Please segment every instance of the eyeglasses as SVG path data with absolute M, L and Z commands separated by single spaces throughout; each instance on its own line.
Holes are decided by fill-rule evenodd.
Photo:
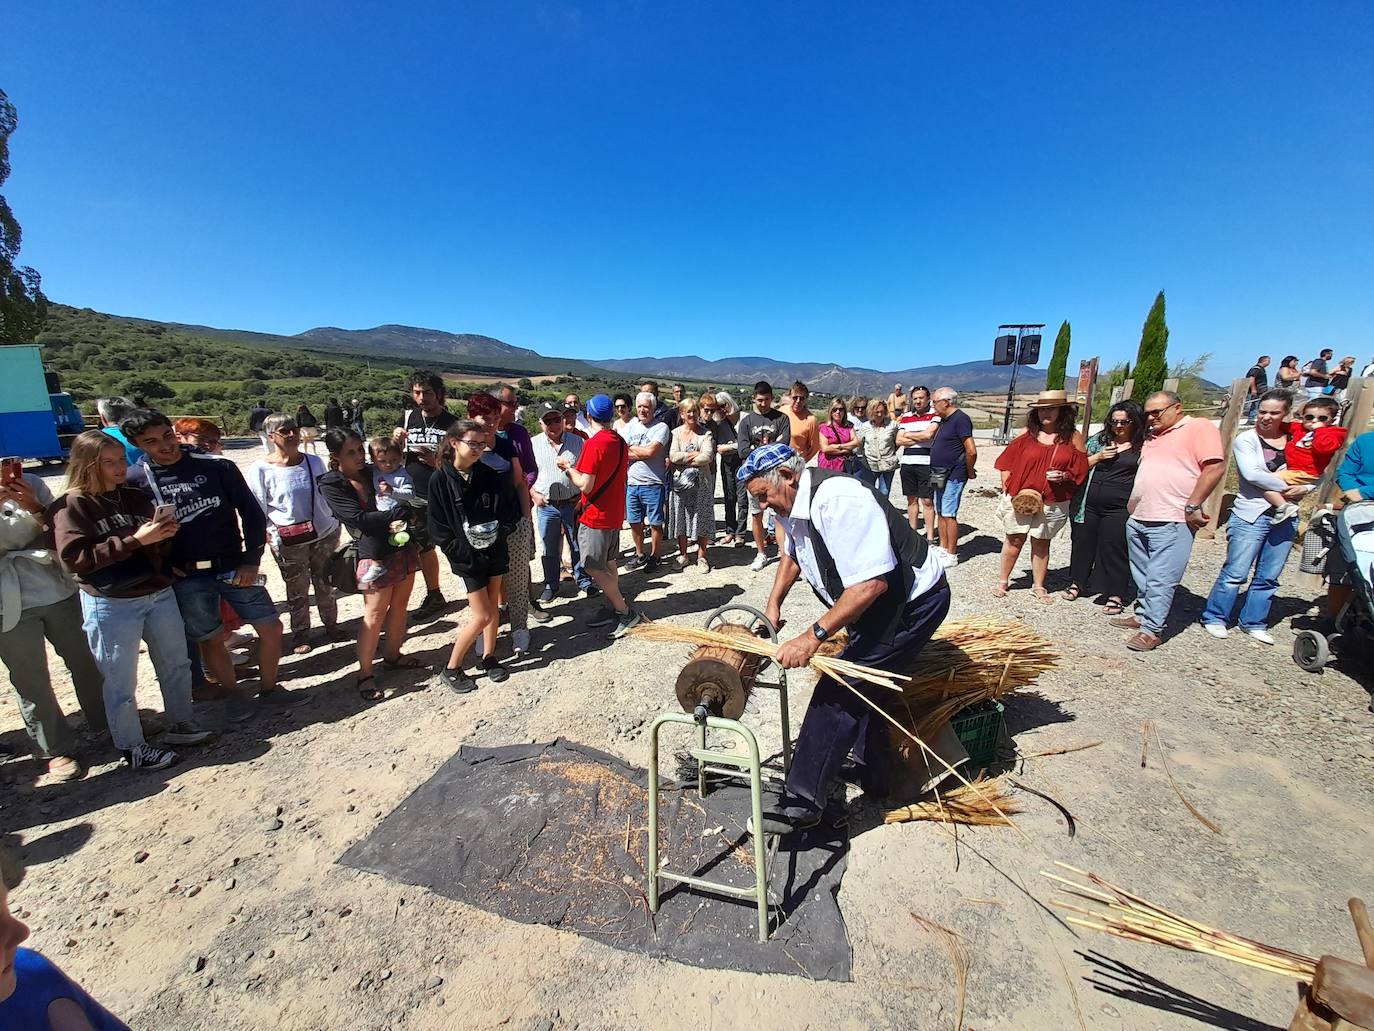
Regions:
M 701 406 L 700 411 L 704 414 L 710 414 L 716 412 L 718 409 L 715 407 L 711 407 Z
M 298 433 L 298 428 L 293 426 L 291 427 L 283 427 L 273 431 L 272 432 L 279 436 L 286 437 L 294 435 Z
M 463 438 L 457 442 L 473 450 L 481 452 L 492 450 L 492 446 L 483 441 L 474 441 Z
M 1315 421 L 1325 423 L 1332 421 L 1332 416 L 1328 415 L 1320 415 L 1313 413 L 1303 415 L 1303 421 Z
M 1172 408 L 1177 407 L 1182 403 L 1175 402 L 1158 409 L 1145 409 L 1144 413 L 1147 418 L 1156 418 Z
M 1110 424 L 1114 426 L 1127 426 L 1131 425 L 1131 419 L 1110 419 Z

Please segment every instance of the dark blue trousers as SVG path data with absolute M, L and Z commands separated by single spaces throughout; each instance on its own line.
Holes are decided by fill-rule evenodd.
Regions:
M 843 685 L 827 677 L 819 678 L 798 737 L 786 783 L 787 792 L 823 809 L 839 774 L 841 765 L 852 751 L 858 769 L 860 784 L 868 794 L 880 797 L 886 794 L 890 778 L 891 753 L 888 735 L 891 724 Z M 947 580 L 942 579 L 936 586 L 907 604 L 893 640 L 888 644 L 852 633 L 841 658 L 890 672 L 906 673 L 948 614 L 951 597 Z M 891 701 L 891 690 L 856 680 L 854 688 L 882 704 Z

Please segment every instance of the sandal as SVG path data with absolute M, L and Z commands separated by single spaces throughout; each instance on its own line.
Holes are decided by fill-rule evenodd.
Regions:
M 355 683 L 360 697 L 365 701 L 376 702 L 384 700 L 386 694 L 381 689 L 375 686 L 375 676 L 369 674 L 368 676 L 357 679 Z M 362 686 L 372 681 L 374 686 L 369 688 Z
M 1081 591 L 1077 585 L 1073 585 L 1061 593 L 1060 597 L 1067 601 L 1075 601 L 1080 597 Z
M 309 654 L 313 650 L 313 646 L 306 640 L 302 639 L 299 642 L 294 644 L 291 650 L 292 654 L 299 655 Z
M 47 774 L 56 782 L 67 782 L 79 779 L 85 774 L 85 770 L 79 760 L 70 756 L 55 756 L 47 761 Z
M 1043 587 L 1036 586 L 1032 588 L 1033 594 L 1037 599 L 1046 604 L 1052 604 L 1056 599 Z
M 384 657 L 381 661 L 384 668 L 391 669 L 416 669 L 425 668 L 425 664 L 413 657 L 408 655 L 399 655 L 393 659 Z
M 993 596 L 997 598 L 1004 598 L 1007 596 L 1009 581 L 1000 581 L 992 590 Z
M 1118 615 L 1122 612 L 1124 607 L 1121 599 L 1113 597 L 1108 599 L 1104 606 L 1104 614 L 1113 616 Z

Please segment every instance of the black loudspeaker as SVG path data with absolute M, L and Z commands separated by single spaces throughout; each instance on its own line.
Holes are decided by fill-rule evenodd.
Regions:
M 1011 365 L 1015 362 L 1016 340 L 1015 335 L 1002 335 L 995 338 L 992 362 L 995 366 Z
M 1033 365 L 1038 362 L 1042 337 L 1038 334 L 1022 336 L 1020 364 Z

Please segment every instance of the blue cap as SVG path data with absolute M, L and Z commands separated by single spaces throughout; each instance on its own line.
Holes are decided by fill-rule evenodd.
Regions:
M 586 406 L 587 415 L 591 418 L 603 423 L 609 422 L 613 418 L 614 410 L 612 399 L 607 394 L 596 394 L 589 399 Z
M 771 443 L 759 447 L 752 451 L 742 464 L 737 473 L 737 482 L 743 483 L 782 464 L 797 455 L 796 451 L 786 444 L 778 443 Z

